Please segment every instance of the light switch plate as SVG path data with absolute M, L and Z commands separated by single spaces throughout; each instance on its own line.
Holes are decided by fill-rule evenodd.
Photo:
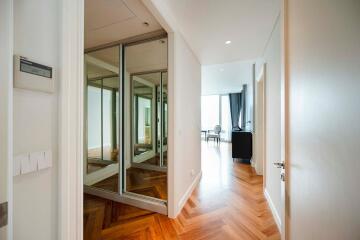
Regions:
M 20 156 L 15 156 L 13 160 L 13 176 L 17 176 L 21 174 L 21 161 L 22 161 L 21 159 L 25 157 L 26 159 L 27 155 L 18 155 Z
M 52 167 L 52 154 L 51 150 L 48 150 L 42 153 L 44 153 L 44 158 L 40 161 L 38 163 L 39 170 L 40 170 Z
M 30 153 L 30 166 L 32 171 L 37 171 L 38 169 L 38 164 L 43 158 L 44 160 L 44 152 L 32 152 L 34 153 Z
M 23 155 L 21 158 L 21 174 L 31 173 L 29 172 L 31 172 L 31 168 L 30 163 L 29 155 Z

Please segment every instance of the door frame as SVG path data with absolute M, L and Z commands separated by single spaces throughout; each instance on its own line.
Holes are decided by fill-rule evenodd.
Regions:
M 84 117 L 83 113 L 84 105 L 84 8 L 84 0 L 62 0 L 60 8 L 61 23 L 60 48 L 60 79 L 59 83 L 60 87 L 59 96 L 59 198 L 59 220 L 58 224 L 59 228 L 59 239 L 75 239 L 79 240 L 83 239 L 83 173 L 84 165 L 83 160 L 84 152 L 83 121 Z
M 290 183 L 289 185 L 290 177 L 290 167 L 289 150 L 289 124 L 290 120 L 289 115 L 289 85 L 288 64 L 289 66 L 288 57 L 289 52 L 288 47 L 288 34 L 289 30 L 288 25 L 288 6 L 289 0 L 282 0 L 281 3 L 280 24 L 281 22 L 281 57 L 281 157 L 280 162 L 284 162 L 284 167 L 281 172 L 284 176 L 284 181 L 281 181 L 281 204 L 282 208 L 281 217 L 281 240 L 290 240 L 290 210 L 289 206 L 290 202 Z

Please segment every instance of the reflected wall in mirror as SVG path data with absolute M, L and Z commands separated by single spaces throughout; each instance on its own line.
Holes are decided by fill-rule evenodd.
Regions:
M 84 175 L 84 184 L 96 187 L 111 191 L 118 192 L 119 156 L 119 47 L 117 46 L 85 54 L 86 110 L 86 124 L 87 128 L 85 140 L 87 144 L 87 150 L 85 154 L 85 160 L 86 172 Z

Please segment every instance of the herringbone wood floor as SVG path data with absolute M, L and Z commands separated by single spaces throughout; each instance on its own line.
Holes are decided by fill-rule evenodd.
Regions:
M 200 183 L 179 215 L 176 219 L 170 219 L 165 216 L 107 200 L 86 195 L 84 205 L 84 239 L 88 240 L 95 239 L 111 240 L 120 239 L 189 239 L 193 240 L 200 239 L 239 239 L 243 240 L 252 239 L 269 239 L 273 240 L 280 239 L 279 233 L 263 194 L 262 185 L 262 177 L 256 175 L 250 165 L 232 162 L 230 144 L 222 143 L 219 148 L 212 142 L 202 145 L 202 167 L 203 175 Z

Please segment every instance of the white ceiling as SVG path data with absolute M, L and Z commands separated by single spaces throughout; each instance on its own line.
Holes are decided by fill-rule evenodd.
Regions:
M 202 85 L 202 95 L 213 95 L 233 93 L 240 92 L 243 84 L 252 85 L 252 71 L 253 61 L 238 61 L 234 62 L 222 64 L 218 64 L 202 66 L 201 79 Z
M 94 47 L 146 33 L 162 29 L 160 25 L 152 15 L 142 3 L 141 0 L 85 0 L 85 49 Z M 149 26 L 144 26 L 144 22 L 149 23 Z
M 165 0 L 169 8 L 173 14 L 180 30 L 202 64 L 216 64 L 235 61 L 253 59 L 261 56 L 275 23 L 276 19 L 280 12 L 280 0 Z M 228 46 L 224 43 L 228 40 L 233 41 Z

